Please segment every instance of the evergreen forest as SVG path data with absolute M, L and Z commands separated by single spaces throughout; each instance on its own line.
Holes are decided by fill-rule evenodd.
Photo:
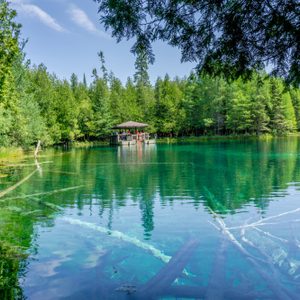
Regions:
M 98 52 L 99 64 L 88 76 L 92 76 L 92 83 L 87 83 L 86 77 L 80 78 L 75 74 L 71 75 L 69 80 L 59 78 L 54 74 L 49 73 L 45 65 L 32 66 L 25 54 L 25 44 L 20 37 L 21 25 L 15 21 L 16 12 L 10 8 L 6 0 L 0 0 L 0 147 L 18 146 L 27 147 L 41 140 L 44 145 L 51 145 L 79 141 L 91 141 L 102 140 L 108 137 L 113 125 L 130 120 L 148 123 L 150 132 L 155 132 L 160 136 L 223 135 L 259 135 L 263 134 L 284 135 L 300 130 L 300 91 L 297 87 L 287 85 L 283 79 L 269 76 L 263 71 L 255 71 L 248 81 L 242 79 L 230 80 L 223 76 L 212 77 L 204 73 L 193 72 L 185 78 L 171 79 L 167 74 L 162 78 L 157 78 L 154 84 L 149 81 L 147 55 L 141 50 L 136 53 L 135 75 L 124 84 L 111 72 L 107 70 L 103 52 Z

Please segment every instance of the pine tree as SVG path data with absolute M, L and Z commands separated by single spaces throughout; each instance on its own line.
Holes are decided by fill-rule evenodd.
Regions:
M 28 92 L 32 95 L 33 99 L 38 105 L 42 116 L 46 123 L 47 131 L 48 139 L 43 143 L 48 144 L 59 143 L 61 140 L 61 131 L 58 118 L 58 113 L 60 109 L 60 104 L 58 100 L 56 85 L 58 80 L 47 72 L 47 68 L 42 64 L 30 71 L 28 76 L 30 77 L 31 84 L 28 88 Z
M 72 73 L 70 80 L 72 90 L 73 90 L 74 93 L 75 91 L 78 86 L 78 78 L 76 74 Z
M 230 94 L 229 105 L 227 113 L 226 126 L 230 130 L 235 134 L 237 133 L 241 134 L 245 133 L 249 133 L 251 126 L 251 107 L 250 100 L 247 94 L 240 87 L 240 82 L 238 81 L 230 84 Z
M 297 129 L 300 130 L 300 89 L 299 89 L 294 88 L 290 90 L 290 93 L 292 101 L 293 106 L 295 111 L 295 115 L 297 124 Z
M 137 53 L 137 55 L 135 63 L 135 67 L 136 71 L 134 75 L 134 82 L 137 84 L 135 85 L 148 86 L 150 85 L 150 81 L 148 73 L 148 58 L 144 50 L 142 49 L 140 49 Z
M 87 82 L 85 72 L 83 75 L 83 84 L 86 89 L 87 87 Z
M 282 96 L 284 87 L 283 86 L 283 85 L 278 79 L 272 78 L 270 82 L 270 91 L 271 101 L 270 122 L 270 126 L 272 131 L 276 134 L 283 134 L 287 132 L 288 128 L 288 126 L 285 117 L 285 109 Z
M 125 87 L 121 103 L 121 107 L 120 108 L 122 112 L 122 118 L 123 120 L 127 120 L 144 121 L 142 120 L 141 119 L 142 113 L 141 108 L 137 103 L 137 91 L 135 86 L 131 78 L 128 78 Z
M 135 63 L 135 67 L 136 71 L 134 75 L 134 81 L 136 85 L 137 97 L 137 104 L 140 108 L 142 115 L 141 117 L 146 119 L 147 120 L 149 116 L 147 116 L 151 106 L 153 103 L 153 94 L 151 90 L 150 79 L 149 80 L 148 69 L 148 58 L 146 54 L 143 50 L 144 49 L 140 49 L 137 54 L 136 60 Z
M 77 88 L 74 94 L 76 105 L 77 108 L 78 106 L 78 113 L 77 118 L 78 128 L 79 132 L 78 132 L 77 136 L 79 139 L 88 140 L 90 137 L 91 133 L 93 129 L 93 114 L 92 103 L 91 99 L 89 95 L 89 91 L 84 83 L 81 83 Z
M 295 131 L 297 127 L 297 123 L 295 114 L 295 110 L 292 103 L 291 97 L 289 92 L 285 92 L 282 96 L 284 108 L 284 114 L 286 122 L 286 130 L 290 132 L 291 132 Z
M 256 135 L 260 135 L 261 133 L 265 133 L 270 131 L 269 125 L 270 119 L 268 112 L 268 107 L 270 104 L 270 100 L 269 85 L 268 81 L 264 81 L 260 76 L 256 76 L 253 80 L 249 82 L 250 90 L 251 108 L 251 123 L 252 123 L 251 127 L 252 131 L 254 131 Z
M 75 140 L 79 134 L 78 125 L 78 107 L 76 104 L 74 95 L 71 87 L 66 80 L 57 83 L 55 87 L 56 93 L 56 105 L 60 107 L 56 114 L 57 118 L 57 122 L 59 126 L 61 135 L 61 141 L 66 142 Z
M 215 93 L 214 97 L 211 104 L 213 106 L 213 110 L 214 128 L 214 133 L 220 135 L 220 134 L 224 134 L 226 131 L 225 123 L 227 111 L 227 101 L 228 103 L 227 86 L 225 81 L 223 78 L 219 78 L 218 80 L 217 78 Z
M 103 77 L 103 79 L 107 82 L 109 78 L 107 69 L 105 65 L 105 61 L 104 54 L 101 50 L 99 53 L 98 51 L 98 56 L 100 60 L 101 65 L 101 69 Z
M 112 78 L 111 79 L 110 86 L 109 107 L 111 114 L 112 117 L 115 123 L 120 123 L 126 121 L 123 117 L 122 104 L 123 100 L 124 89 L 121 82 L 118 78 L 114 77 Z
M 155 88 L 155 102 L 154 109 L 155 127 L 158 132 L 164 134 L 169 133 L 178 134 L 179 130 L 181 129 L 179 125 L 182 124 L 180 117 L 179 110 L 179 106 L 180 100 L 183 96 L 182 92 L 178 87 L 176 83 L 171 81 L 167 74 L 163 80 L 159 79 L 156 81 Z
M 228 112 L 227 117 L 227 126 L 234 134 L 239 133 L 249 133 L 251 119 L 250 118 L 250 107 L 249 102 L 246 96 L 240 91 L 237 91 L 232 94 L 232 99 L 230 109 Z
M 93 120 L 91 124 L 90 129 L 91 130 L 90 135 L 95 138 L 99 138 L 104 135 L 108 134 L 110 129 L 112 126 L 112 112 L 110 106 L 110 95 L 108 86 L 106 81 L 102 79 L 98 79 L 93 82 L 90 89 L 90 96 L 92 105 L 93 115 Z
M 266 99 L 263 95 L 259 94 L 258 94 L 254 96 L 253 97 L 251 103 L 251 118 L 252 124 L 251 129 L 257 134 L 255 135 L 260 135 L 261 133 L 268 132 L 269 130 L 268 126 L 270 119 L 267 113 L 266 108 Z
M 192 73 L 189 77 L 187 81 L 186 87 L 184 93 L 184 102 L 183 104 L 186 115 L 185 123 L 186 131 L 190 134 L 197 134 L 197 133 L 201 126 L 200 123 L 200 118 L 199 113 L 201 109 L 199 102 L 199 98 L 201 87 L 200 89 L 199 81 L 198 77 L 194 74 Z
M 94 80 L 94 82 L 98 80 L 99 78 L 98 73 L 96 68 L 95 67 L 92 71 L 92 77 Z
M 13 75 L 17 93 L 19 98 L 17 105 L 19 108 L 19 114 L 18 118 L 14 122 L 14 129 L 15 134 L 18 133 L 18 145 L 29 146 L 37 143 L 38 140 L 41 140 L 43 144 L 49 139 L 48 136 L 45 120 L 41 114 L 40 108 L 38 104 L 34 99 L 33 93 L 28 93 L 28 90 L 30 90 L 32 83 L 30 79 L 30 73 L 29 62 L 25 60 L 25 55 L 20 54 L 17 58 L 13 66 Z

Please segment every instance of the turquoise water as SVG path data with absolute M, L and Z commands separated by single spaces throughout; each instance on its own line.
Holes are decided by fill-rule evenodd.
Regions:
M 49 150 L 42 152 L 37 165 L 31 158 L 25 159 L 20 166 L 2 166 L 0 171 L 8 176 L 0 179 L 0 193 L 29 175 L 28 179 L 0 198 L 0 240 L 21 247 L 28 257 L 20 263 L 18 276 L 23 298 L 32 299 L 196 299 L 299 299 L 300 286 L 300 138 L 283 138 L 270 141 L 219 141 L 174 145 L 155 145 L 120 148 L 101 147 L 65 150 Z

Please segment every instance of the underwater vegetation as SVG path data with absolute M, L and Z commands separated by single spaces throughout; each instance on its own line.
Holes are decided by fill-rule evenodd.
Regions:
M 23 299 L 22 291 L 19 285 L 18 278 L 22 263 L 27 257 L 20 249 L 2 241 L 1 240 L 0 247 L 0 299 L 5 300 L 19 299 Z

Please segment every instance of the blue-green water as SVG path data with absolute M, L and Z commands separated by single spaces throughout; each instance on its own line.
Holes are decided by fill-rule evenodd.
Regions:
M 176 145 L 156 145 L 122 148 L 98 147 L 86 149 L 58 150 L 47 150 L 42 153 L 37 166 L 32 158 L 25 159 L 20 166 L 1 166 L 1 173 L 8 176 L 0 178 L 0 193 L 18 182 L 37 169 L 26 181 L 0 197 L 0 238 L 2 242 L 23 247 L 29 258 L 20 262 L 18 277 L 22 295 L 28 299 L 186 299 L 297 299 L 300 291 L 300 138 L 283 138 L 269 141 L 216 141 Z

